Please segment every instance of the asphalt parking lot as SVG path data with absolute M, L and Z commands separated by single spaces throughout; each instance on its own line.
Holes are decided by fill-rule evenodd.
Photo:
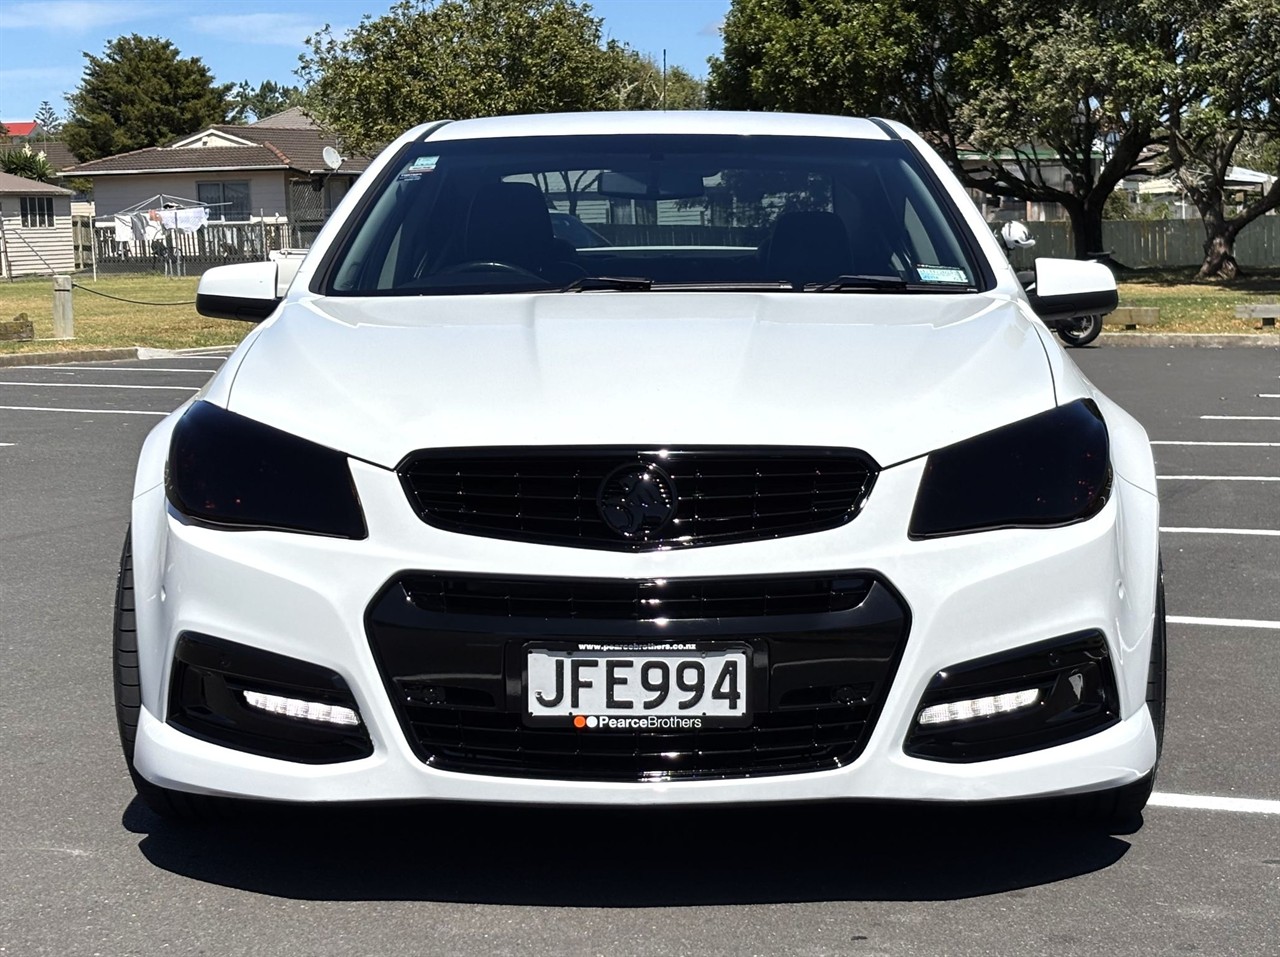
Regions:
M 137 451 L 150 425 L 196 391 L 222 359 L 215 353 L 125 362 L 0 369 L 0 557 L 0 742 L 0 954 L 807 954 L 1280 954 L 1280 425 L 1280 349 L 1102 348 L 1072 353 L 1089 377 L 1142 421 L 1156 443 L 1170 629 L 1170 711 L 1157 793 L 1136 832 L 1110 835 L 1041 824 L 1006 814 L 849 807 L 632 812 L 419 807 L 365 812 L 280 812 L 242 824 L 193 829 L 162 822 L 134 799 L 116 741 L 110 682 L 110 627 L 114 582 Z

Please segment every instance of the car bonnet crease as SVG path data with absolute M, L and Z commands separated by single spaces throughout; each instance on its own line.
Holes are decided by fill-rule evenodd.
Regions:
M 229 409 L 382 466 L 393 467 L 414 448 L 485 445 L 611 445 L 632 443 L 844 446 L 861 449 L 885 467 L 1053 406 L 1053 382 L 1040 339 L 1014 303 L 979 295 L 832 297 L 799 294 L 597 293 L 574 296 L 532 295 L 415 299 L 316 299 L 292 303 L 266 328 L 241 363 L 229 396 Z

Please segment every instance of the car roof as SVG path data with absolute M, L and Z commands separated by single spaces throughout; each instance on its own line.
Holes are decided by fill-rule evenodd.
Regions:
M 812 136 L 886 140 L 897 136 L 870 119 L 810 114 L 714 111 L 619 111 L 602 112 L 522 115 L 482 118 L 450 122 L 436 128 L 428 138 L 432 140 L 448 140 L 514 137 L 620 134 L 690 134 Z

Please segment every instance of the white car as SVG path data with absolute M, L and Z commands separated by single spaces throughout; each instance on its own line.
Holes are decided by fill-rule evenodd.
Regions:
M 139 794 L 160 813 L 199 813 L 230 798 L 309 803 L 435 801 L 656 805 L 839 800 L 985 802 L 1054 797 L 1103 819 L 1135 815 L 1150 794 L 1163 729 L 1165 644 L 1155 471 L 1144 429 L 1085 379 L 1032 308 L 993 235 L 947 168 L 919 137 L 895 122 L 820 116 L 658 112 L 516 117 L 423 124 L 391 144 L 350 191 L 292 278 L 284 261 L 218 267 L 202 277 L 197 304 L 203 314 L 260 321 L 205 389 L 154 429 L 141 452 L 118 592 L 115 675 L 121 740 Z M 1115 307 L 1115 280 L 1097 263 L 1037 261 L 1040 316 L 1095 314 Z M 555 238 L 549 216 L 571 205 L 584 222 L 609 222 L 612 245 L 580 248 Z

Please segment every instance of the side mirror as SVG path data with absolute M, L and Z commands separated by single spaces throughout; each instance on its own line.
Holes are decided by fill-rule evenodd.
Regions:
M 1085 316 L 1104 315 L 1115 310 L 1118 305 L 1118 294 L 1114 275 L 1105 265 L 1096 262 L 1062 259 L 1040 258 L 1035 260 L 1035 285 L 1028 293 L 1029 302 L 1036 313 L 1047 323 L 1063 321 Z
M 278 266 L 275 261 L 236 264 L 211 268 L 202 275 L 196 293 L 196 311 L 206 317 L 256 322 L 260 322 L 273 312 L 281 298 L 277 291 Z

